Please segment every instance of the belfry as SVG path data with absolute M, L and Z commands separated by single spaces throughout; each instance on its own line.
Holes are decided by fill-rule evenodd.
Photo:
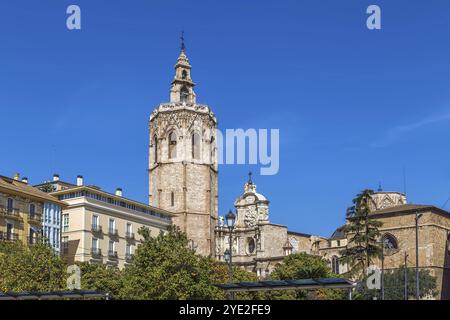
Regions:
M 191 66 L 185 52 L 184 37 L 182 36 L 181 52 L 175 65 L 175 76 L 170 89 L 170 102 L 161 104 L 155 108 L 150 117 L 149 126 L 149 203 L 154 206 L 175 213 L 174 224 L 187 234 L 192 247 L 200 254 L 211 255 L 215 247 L 214 238 L 214 231 L 218 216 L 218 168 L 216 138 L 217 121 L 214 114 L 207 105 L 197 104 L 194 89 L 195 84 L 191 77 Z

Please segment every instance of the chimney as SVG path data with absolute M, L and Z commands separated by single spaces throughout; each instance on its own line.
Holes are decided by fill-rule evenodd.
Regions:
M 20 174 L 18 173 L 16 173 L 14 177 L 14 180 L 18 180 L 16 181 L 20 180 Z
M 23 183 L 28 184 L 28 178 L 27 177 L 23 177 L 22 180 Z
M 59 174 L 54 174 L 53 177 L 53 181 L 55 182 L 60 180 L 60 178 Z
M 83 186 L 83 176 L 79 175 L 77 177 L 77 186 Z
M 121 197 L 122 197 L 123 193 L 123 190 L 121 188 L 117 188 L 115 192 L 115 195 Z

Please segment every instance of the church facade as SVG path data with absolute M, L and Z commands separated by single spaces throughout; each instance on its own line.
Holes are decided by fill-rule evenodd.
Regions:
M 210 107 L 196 102 L 195 85 L 191 77 L 191 67 L 183 45 L 175 67 L 175 75 L 170 92 L 170 102 L 158 105 L 152 113 L 149 122 L 149 205 L 175 213 L 173 222 L 186 232 L 192 246 L 199 254 L 211 256 L 224 262 L 224 254 L 229 245 L 229 232 L 222 217 L 218 216 L 218 163 L 216 130 L 218 121 Z M 268 275 L 289 254 L 302 252 L 323 257 L 337 275 L 348 272 L 348 266 L 341 262 L 341 251 L 349 246 L 351 235 L 336 230 L 330 238 L 289 231 L 287 226 L 275 224 L 270 221 L 269 199 L 257 191 L 257 187 L 250 177 L 244 185 L 244 190 L 234 203 L 237 215 L 232 244 L 233 263 L 255 273 L 262 278 Z M 416 212 L 422 212 L 419 246 L 419 267 L 428 269 L 437 277 L 439 290 L 442 298 L 450 298 L 450 214 L 446 211 L 433 206 L 408 204 L 405 194 L 397 192 L 384 192 L 380 190 L 372 195 L 370 206 L 372 216 L 383 223 L 381 230 L 383 243 L 389 243 L 389 249 L 386 253 L 384 264 L 386 269 L 401 268 L 405 263 L 405 254 L 407 266 L 411 267 L 415 256 L 414 219 Z

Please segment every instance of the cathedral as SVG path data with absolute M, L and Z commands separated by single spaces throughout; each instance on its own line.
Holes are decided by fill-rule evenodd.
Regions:
M 170 102 L 159 104 L 151 114 L 149 124 L 149 205 L 174 213 L 173 223 L 186 233 L 192 247 L 197 253 L 213 257 L 224 262 L 224 254 L 229 245 L 229 231 L 224 222 L 224 218 L 218 214 L 218 153 L 216 132 L 217 120 L 210 106 L 196 103 L 195 85 L 191 76 L 191 68 L 183 43 L 175 68 L 175 75 L 171 85 Z M 348 266 L 340 260 L 342 250 L 351 244 L 351 235 L 345 234 L 338 228 L 330 238 L 289 231 L 287 226 L 270 223 L 269 199 L 257 191 L 257 187 L 250 174 L 234 204 L 237 214 L 232 243 L 233 264 L 255 273 L 262 278 L 271 273 L 275 267 L 283 261 L 284 257 L 293 253 L 302 252 L 323 257 L 328 262 L 334 273 L 342 274 L 348 271 Z M 405 261 L 404 256 L 415 257 L 414 218 L 419 211 L 422 217 L 420 223 L 421 235 L 419 239 L 419 267 L 428 269 L 436 277 L 441 298 L 450 299 L 450 216 L 447 211 L 430 205 L 407 204 L 406 195 L 399 192 L 385 192 L 380 189 L 371 196 L 370 209 L 372 217 L 383 223 L 381 240 L 386 249 L 383 265 L 388 270 L 398 269 L 405 265 L 411 267 L 413 259 Z

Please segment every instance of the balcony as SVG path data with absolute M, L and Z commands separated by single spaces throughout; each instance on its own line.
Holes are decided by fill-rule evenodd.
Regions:
M 126 253 L 125 258 L 125 259 L 127 263 L 131 263 L 133 259 L 133 258 L 132 254 L 128 253 Z
M 108 253 L 108 257 L 112 259 L 117 259 L 118 257 L 117 251 L 115 251 L 109 250 Z
M 132 232 L 126 232 L 126 238 L 130 240 L 134 240 L 135 238 L 135 234 Z
M 4 206 L 0 206 L 0 214 L 1 214 L 8 218 L 21 219 L 20 214 L 20 212 L 18 208 L 5 208 Z
M 92 232 L 97 233 L 102 233 L 102 227 L 99 225 L 92 225 L 91 230 Z
M 91 254 L 93 258 L 101 258 L 102 256 L 102 254 L 101 249 L 97 248 L 91 248 Z
M 34 223 L 41 224 L 42 222 L 42 215 L 38 214 L 29 214 L 29 222 Z
M 19 239 L 19 238 L 18 234 L 14 233 L 6 232 L 1 232 L 0 230 L 0 241 L 18 241 Z
M 113 228 L 109 228 L 109 235 L 112 236 L 118 236 L 118 230 Z

